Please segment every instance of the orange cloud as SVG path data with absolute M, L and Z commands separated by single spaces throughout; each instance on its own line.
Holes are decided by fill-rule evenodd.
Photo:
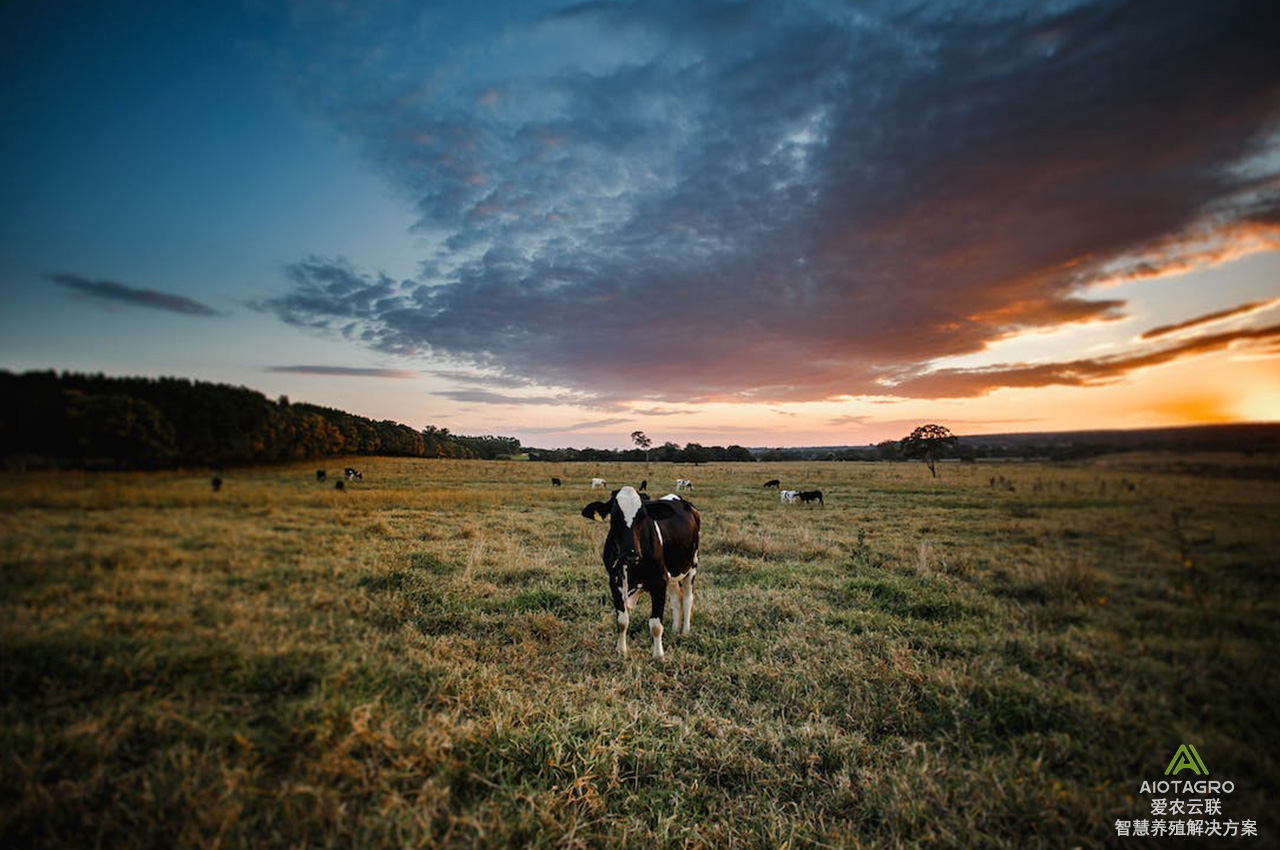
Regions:
M 1039 364 L 1021 364 L 972 369 L 941 370 L 905 380 L 893 386 L 892 394 L 915 398 L 951 398 L 979 396 L 1003 387 L 1086 386 L 1102 384 L 1118 379 L 1133 371 L 1207 353 L 1224 350 L 1238 343 L 1255 344 L 1266 350 L 1280 344 L 1280 324 L 1260 328 L 1235 330 L 1195 337 L 1178 344 L 1126 355 Z
M 1150 246 L 1136 255 L 1123 259 L 1095 283 L 1099 285 L 1116 285 L 1131 281 L 1176 275 L 1230 262 L 1260 252 L 1280 250 L 1280 226 L 1266 221 L 1236 221 L 1227 226 L 1207 225 Z
M 1145 332 L 1141 335 L 1141 339 L 1152 339 L 1190 328 L 1257 311 L 1268 308 L 1280 302 L 1280 298 L 1250 302 L 1231 308 L 1207 314 L 1178 323 L 1156 327 Z

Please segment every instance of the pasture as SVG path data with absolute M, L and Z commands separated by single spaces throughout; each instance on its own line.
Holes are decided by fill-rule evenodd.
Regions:
M 331 481 L 315 482 L 316 463 L 224 471 L 216 494 L 206 472 L 10 474 L 0 492 L 0 713 L 0 841 L 7 847 L 1047 847 L 1143 846 L 1160 840 L 1117 836 L 1115 822 L 1151 816 L 1139 782 L 1160 780 L 1179 744 L 1194 744 L 1213 778 L 1233 781 L 1222 816 L 1256 820 L 1259 835 L 1241 846 L 1276 846 L 1280 685 L 1280 485 L 1275 458 L 1119 456 L 1090 464 L 944 464 L 935 481 L 921 464 L 580 465 L 358 458 L 327 463 Z M 648 477 L 655 498 L 690 477 L 704 526 L 691 636 L 667 639 L 667 663 L 653 663 L 643 617 L 633 617 L 631 655 L 619 658 L 599 551 L 606 527 L 578 516 L 597 474 L 614 487 Z M 825 505 L 782 505 L 765 480 L 824 492 Z M 365 472 L 338 493 L 331 478 L 347 464 Z

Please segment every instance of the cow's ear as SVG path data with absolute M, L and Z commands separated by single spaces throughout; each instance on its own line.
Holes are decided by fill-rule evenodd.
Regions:
M 587 518 L 597 521 L 602 521 L 609 515 L 610 509 L 608 504 L 603 502 L 596 501 L 589 504 L 582 509 L 581 515 Z
M 669 519 L 675 516 L 675 511 L 670 500 L 658 500 L 645 503 L 645 511 L 653 520 L 664 520 Z

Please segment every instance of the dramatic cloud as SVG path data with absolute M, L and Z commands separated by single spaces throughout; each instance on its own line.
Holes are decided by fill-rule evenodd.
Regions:
M 1087 386 L 1106 383 L 1138 369 L 1169 363 L 1181 358 L 1223 351 L 1238 344 L 1249 345 L 1259 350 L 1273 350 L 1280 341 L 1280 324 L 1266 327 L 1228 331 L 1194 337 L 1178 343 L 1109 357 L 1083 358 L 1067 362 L 1005 365 L 978 369 L 943 369 L 919 376 L 906 378 L 892 387 L 893 394 L 908 397 L 925 398 L 978 396 L 1002 387 Z
M 290 366 L 272 366 L 266 367 L 265 371 L 277 373 L 287 373 L 341 377 L 369 377 L 376 378 L 409 379 L 419 377 L 419 373 L 410 370 L 314 365 L 294 365 Z
M 224 314 L 203 304 L 185 297 L 144 288 L 135 288 L 111 280 L 90 280 L 74 274 L 59 273 L 47 275 L 48 280 L 81 296 L 94 300 L 111 303 L 120 303 L 194 316 L 219 316 Z
M 892 392 L 974 393 L 997 387 L 1097 381 L 1143 364 L 1142 358 L 966 372 L 927 372 L 938 359 L 975 352 L 1018 331 L 1121 317 L 1125 302 L 1087 298 L 1084 287 L 1101 280 L 1145 277 L 1236 253 L 1280 244 L 1280 175 L 1274 154 L 1280 117 L 1280 5 L 1270 2 L 881 3 L 601 2 L 455 20 L 398 6 L 357 13 L 315 11 L 286 22 L 304 46 L 284 63 L 304 100 L 359 148 L 414 205 L 425 245 L 420 275 L 401 281 L 336 260 L 310 257 L 289 269 L 290 289 L 263 304 L 286 321 L 345 335 L 377 351 L 465 361 L 496 375 L 618 399 L 771 401 L 885 393 L 884 377 L 898 381 Z

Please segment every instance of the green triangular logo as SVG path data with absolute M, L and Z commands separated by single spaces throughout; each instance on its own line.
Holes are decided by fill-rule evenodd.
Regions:
M 1190 769 L 1198 775 L 1207 775 L 1208 771 L 1193 745 L 1183 744 L 1178 749 L 1165 771 L 1165 775 L 1172 774 L 1176 775 L 1184 769 Z

